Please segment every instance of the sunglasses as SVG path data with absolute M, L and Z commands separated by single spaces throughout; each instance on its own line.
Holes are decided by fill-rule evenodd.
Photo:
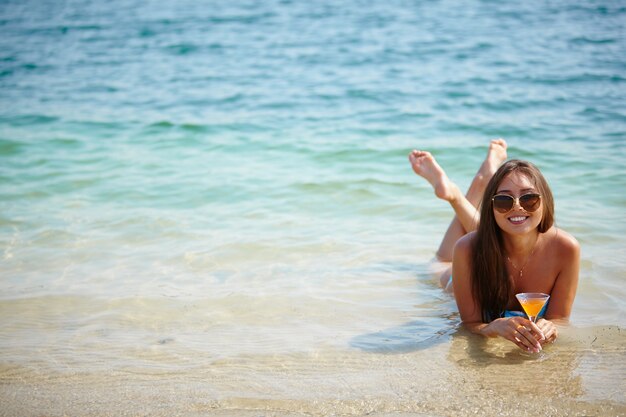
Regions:
M 516 200 L 523 209 L 528 212 L 534 212 L 540 207 L 541 195 L 534 193 L 529 193 L 523 195 L 518 198 L 515 198 L 509 195 L 501 194 L 496 195 L 492 198 L 493 208 L 500 213 L 507 213 L 514 207 Z

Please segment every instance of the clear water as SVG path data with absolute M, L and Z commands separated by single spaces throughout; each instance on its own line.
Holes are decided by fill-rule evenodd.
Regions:
M 127 395 L 121 410 L 158 414 L 167 403 L 185 413 L 245 414 L 265 409 L 283 415 L 395 414 L 464 415 L 486 406 L 506 416 L 532 399 L 529 415 L 553 406 L 555 414 L 624 414 L 626 261 L 624 211 L 626 204 L 626 5 L 618 1 L 505 3 L 492 1 L 389 1 L 379 4 L 354 0 L 308 2 L 282 1 L 39 1 L 2 1 L 0 9 L 0 394 L 10 414 L 62 414 L 73 408 L 85 414 L 121 414 L 103 400 L 108 395 Z M 542 358 L 526 358 L 499 341 L 476 340 L 459 331 L 455 303 L 431 281 L 426 268 L 453 213 L 409 167 L 406 156 L 413 147 L 432 151 L 453 180 L 465 188 L 484 157 L 489 138 L 503 137 L 509 142 L 509 156 L 531 160 L 543 170 L 555 193 L 557 224 L 574 235 L 583 246 L 580 284 L 570 326 Z M 557 400 L 543 398 L 521 381 L 511 381 L 511 365 L 552 373 L 548 390 Z M 485 403 L 484 390 L 492 390 L 499 400 Z M 440 395 L 452 386 L 459 391 L 444 401 Z

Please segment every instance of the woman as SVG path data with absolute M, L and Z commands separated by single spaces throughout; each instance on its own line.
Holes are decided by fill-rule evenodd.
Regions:
M 531 352 L 540 352 L 543 344 L 553 342 L 558 335 L 554 320 L 568 319 L 575 296 L 579 272 L 580 250 L 578 242 L 570 235 L 554 226 L 554 202 L 549 186 L 540 171 L 531 163 L 517 160 L 506 161 L 506 141 L 500 139 L 491 141 L 487 156 L 471 184 L 467 194 L 463 195 L 428 152 L 414 151 L 408 156 L 414 171 L 429 181 L 438 197 L 449 202 L 456 214 L 443 239 L 436 257 L 446 268 L 440 279 L 443 288 L 453 291 L 463 324 L 472 332 L 490 337 L 502 337 Z M 523 292 L 542 292 L 551 296 L 543 318 L 534 323 L 522 316 L 506 313 L 522 310 L 514 294 Z

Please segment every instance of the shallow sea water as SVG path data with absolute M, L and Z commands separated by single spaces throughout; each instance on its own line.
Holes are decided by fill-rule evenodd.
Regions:
M 0 3 L 0 382 L 1 415 L 163 415 L 270 416 L 626 415 L 625 247 L 626 169 L 626 6 L 618 1 L 550 2 L 519 4 L 485 1 L 391 1 L 377 5 L 355 0 L 333 2 L 253 1 L 163 3 L 133 0 L 41 2 L 28 1 Z M 415 148 L 431 150 L 453 181 L 466 188 L 495 136 L 507 139 L 510 157 L 529 159 L 542 169 L 555 193 L 557 225 L 574 235 L 582 245 L 580 284 L 570 325 L 562 328 L 559 340 L 538 356 L 523 354 L 502 340 L 484 340 L 460 330 L 455 302 L 430 279 L 428 265 L 453 213 L 409 167 L 406 154 Z

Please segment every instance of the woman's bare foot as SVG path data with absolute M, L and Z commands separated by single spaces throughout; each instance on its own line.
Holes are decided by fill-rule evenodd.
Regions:
M 486 184 L 491 178 L 500 166 L 507 158 L 507 144 L 504 139 L 499 138 L 491 141 L 489 147 L 486 158 L 479 169 L 476 175 L 477 179 L 481 180 Z
M 459 191 L 457 186 L 451 182 L 443 170 L 438 164 L 432 155 L 429 152 L 413 150 L 409 155 L 410 162 L 415 173 L 426 179 L 432 186 L 437 197 L 450 202 L 456 198 Z

